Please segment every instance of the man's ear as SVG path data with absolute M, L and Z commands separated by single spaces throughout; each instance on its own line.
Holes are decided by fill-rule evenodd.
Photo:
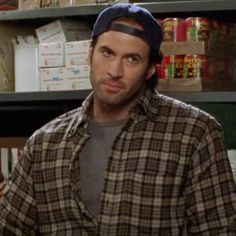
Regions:
M 91 46 L 89 47 L 88 56 L 88 60 L 87 58 L 88 62 L 88 65 L 91 66 L 92 57 L 93 51 L 93 47 Z
M 149 80 L 152 76 L 153 75 L 156 73 L 157 69 L 157 65 L 154 63 L 151 65 L 150 66 L 148 70 L 146 75 L 145 80 Z

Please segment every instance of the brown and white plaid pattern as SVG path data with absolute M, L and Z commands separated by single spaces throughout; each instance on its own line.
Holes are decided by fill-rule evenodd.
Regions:
M 17 166 L 0 205 L 0 235 L 6 236 L 17 235 L 60 235 L 93 236 L 97 235 L 114 236 L 183 236 L 188 235 L 221 236 L 236 235 L 236 188 L 223 140 L 221 128 L 214 118 L 198 109 L 167 97 L 147 91 L 133 110 L 131 117 L 115 140 L 106 173 L 104 190 L 101 197 L 102 205 L 98 219 L 93 219 L 81 201 L 80 195 L 79 159 L 81 150 L 89 136 L 87 131 L 86 114 L 92 98 L 92 94 L 84 103 L 81 108 L 72 111 L 57 118 L 34 133 L 28 141 L 24 151 L 24 155 Z

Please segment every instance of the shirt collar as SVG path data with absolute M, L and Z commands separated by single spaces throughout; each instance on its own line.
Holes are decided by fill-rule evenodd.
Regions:
M 69 126 L 68 129 L 69 136 L 73 136 L 80 126 L 83 124 L 85 125 L 84 128 L 86 128 L 88 124 L 86 122 L 88 118 L 89 111 L 93 101 L 93 92 L 91 92 L 88 96 L 82 103 L 81 107 L 79 108 L 77 113 L 76 115 Z
M 157 101 L 158 93 L 149 89 L 145 89 L 142 95 L 135 106 L 134 107 L 132 111 L 131 116 L 132 117 L 137 121 L 139 120 L 139 121 L 147 119 L 151 119 L 152 120 L 156 119 L 157 114 L 158 110 L 158 105 L 157 107 L 158 102 Z
M 147 119 L 147 118 L 152 119 L 152 120 L 156 118 L 157 112 L 157 108 L 153 103 L 153 98 L 158 96 L 158 93 L 149 89 L 144 89 L 144 90 L 140 98 L 137 102 L 135 106 L 131 109 L 131 118 L 136 122 Z M 78 114 L 74 119 L 68 129 L 71 137 L 73 135 L 81 124 L 84 123 L 86 129 L 87 125 L 88 115 L 93 102 L 93 92 L 91 92 L 88 96 L 83 102 L 79 110 Z

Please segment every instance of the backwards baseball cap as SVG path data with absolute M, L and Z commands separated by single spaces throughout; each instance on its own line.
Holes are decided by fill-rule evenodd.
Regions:
M 149 11 L 141 7 L 132 4 L 124 3 L 119 3 L 107 8 L 102 11 L 98 16 L 93 27 L 92 35 L 92 39 L 96 38 L 96 37 L 105 32 L 110 30 L 115 31 L 126 33 L 140 38 L 144 41 L 153 49 L 159 53 L 160 46 L 162 39 L 162 30 L 157 20 L 153 17 Z M 121 23 L 116 23 L 111 21 L 121 17 L 128 17 L 132 18 L 143 27 L 143 30 L 138 29 Z

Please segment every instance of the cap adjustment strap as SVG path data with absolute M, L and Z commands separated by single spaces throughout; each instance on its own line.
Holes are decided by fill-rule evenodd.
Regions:
M 138 37 L 145 41 L 146 41 L 146 37 L 145 36 L 144 31 L 141 30 L 124 24 L 116 23 L 111 23 L 109 27 L 109 30 L 111 30 L 125 33 L 131 35 Z

